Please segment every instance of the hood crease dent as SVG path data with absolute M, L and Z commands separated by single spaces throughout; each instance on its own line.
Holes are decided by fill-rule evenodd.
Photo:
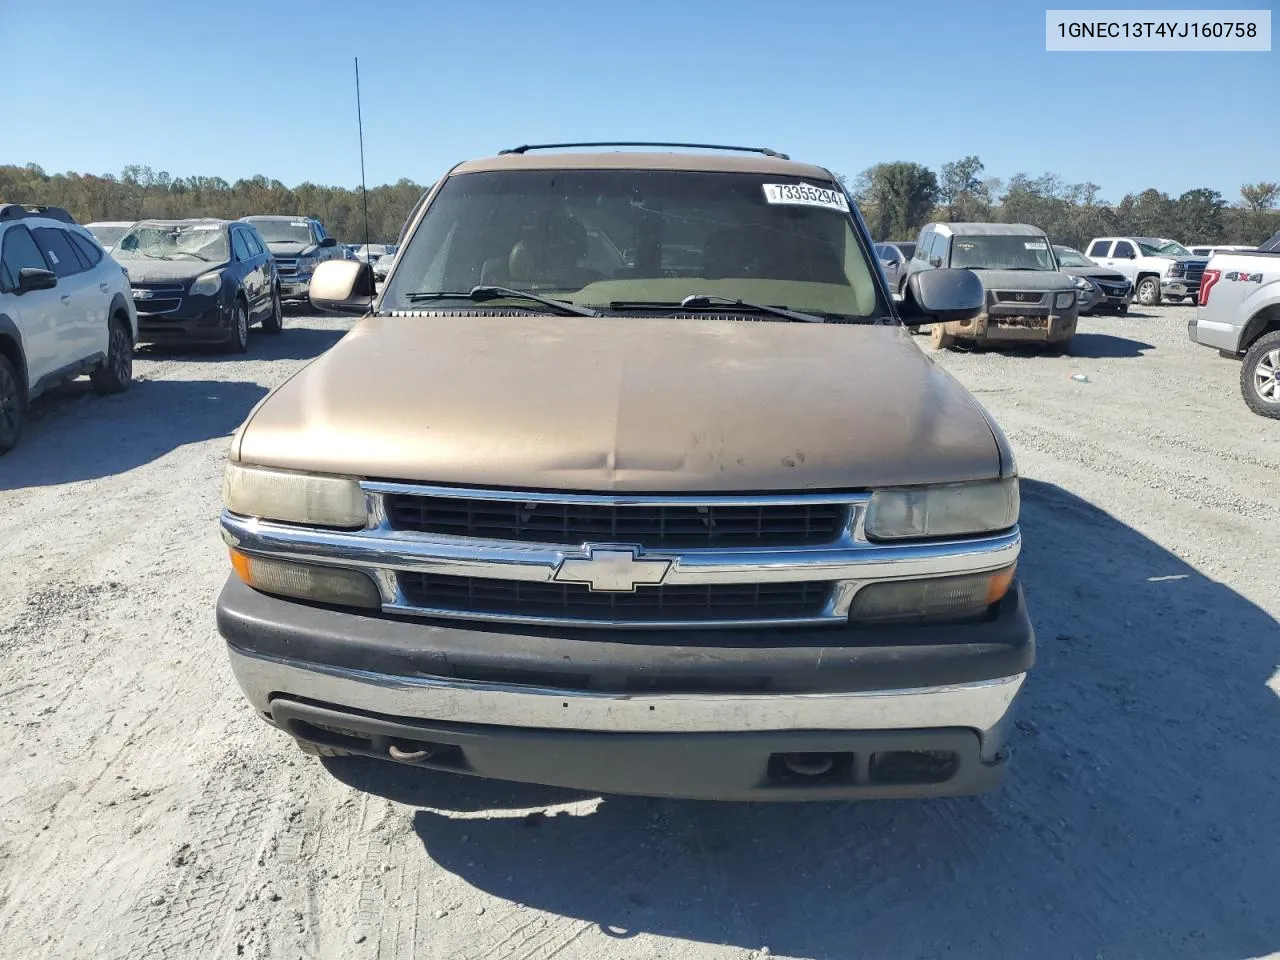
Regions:
M 377 479 L 509 489 L 656 493 L 842 490 L 999 477 L 1002 457 L 986 415 L 960 385 L 919 350 L 903 327 L 654 318 L 503 317 L 478 315 L 437 317 L 368 316 L 335 346 L 276 389 L 241 429 L 238 456 L 244 463 Z

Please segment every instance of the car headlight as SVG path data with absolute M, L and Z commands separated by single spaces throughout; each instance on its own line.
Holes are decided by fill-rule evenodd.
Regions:
M 298 264 L 298 272 L 306 274 L 313 272 L 318 262 L 318 258 L 313 256 L 304 256 L 299 259 Z
M 1176 261 L 1171 263 L 1166 273 L 1166 276 L 1171 277 L 1182 277 L 1185 273 L 1185 264 Z
M 977 574 L 872 583 L 861 588 L 854 596 L 849 615 L 850 621 L 921 620 L 954 619 L 981 614 L 986 608 L 1002 599 L 1011 587 L 1015 570 L 1013 565 L 998 570 Z
M 1080 292 L 1087 293 L 1092 289 L 1093 285 L 1087 278 L 1081 277 L 1073 277 L 1073 283 Z
M 1069 308 L 1073 303 L 1076 297 L 1075 291 L 1057 292 L 1054 300 L 1055 308 L 1060 310 Z
M 987 533 L 1008 529 L 1017 523 L 1020 503 L 1018 481 L 1016 476 L 1000 480 L 913 488 L 878 490 L 872 494 L 865 523 L 866 534 L 869 539 L 881 540 L 941 537 Z
M 351 478 L 317 475 L 229 464 L 224 478 L 223 501 L 229 511 L 246 516 L 291 523 L 340 528 L 360 528 L 366 525 L 368 516 L 364 494 L 358 482 Z
M 195 280 L 188 291 L 190 295 L 198 295 L 209 296 L 218 294 L 221 290 L 222 276 L 220 271 L 212 271 L 201 275 Z

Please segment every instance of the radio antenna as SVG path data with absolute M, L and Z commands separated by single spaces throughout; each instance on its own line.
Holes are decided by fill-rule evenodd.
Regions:
M 354 57 L 360 159 L 361 173 L 361 189 L 363 208 L 366 264 L 370 266 L 371 287 L 373 287 L 372 280 L 367 191 L 365 176 L 365 166 L 363 144 L 363 130 L 358 57 Z M 371 288 L 369 308 L 372 314 L 376 290 Z

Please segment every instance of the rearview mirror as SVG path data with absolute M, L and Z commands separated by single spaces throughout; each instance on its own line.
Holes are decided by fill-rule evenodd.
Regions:
M 57 283 L 57 278 L 54 272 L 45 269 L 28 267 L 19 269 L 18 286 L 18 292 L 23 293 L 54 288 Z
M 363 314 L 371 309 L 375 295 L 374 277 L 370 265 L 362 260 L 357 261 L 332 259 L 319 264 L 315 269 L 311 280 L 309 294 L 312 305 L 322 311 L 342 313 Z
M 337 240 L 332 237 L 326 237 L 318 244 L 322 248 L 331 248 L 337 246 Z
M 981 313 L 985 305 L 985 294 L 981 281 L 973 270 L 966 269 L 938 269 L 914 274 L 908 279 L 903 300 L 898 309 L 905 325 L 916 326 L 934 323 L 973 319 Z

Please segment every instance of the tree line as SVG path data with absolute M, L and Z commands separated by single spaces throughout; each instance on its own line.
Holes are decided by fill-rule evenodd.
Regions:
M 1126 235 L 1171 237 L 1186 243 L 1259 244 L 1280 230 L 1280 182 L 1244 184 L 1235 203 L 1209 187 L 1189 190 L 1175 198 L 1153 187 L 1111 203 L 1101 197 L 1101 186 L 1091 182 L 1069 184 L 1050 172 L 1035 178 L 1019 172 L 1006 181 L 988 176 L 979 157 L 969 156 L 943 165 L 938 173 L 914 162 L 884 162 L 864 170 L 849 186 L 876 240 L 913 240 L 925 223 L 933 221 L 980 221 L 1025 222 L 1043 228 L 1055 242 L 1079 247 L 1095 236 Z M 70 173 L 49 174 L 37 165 L 0 165 L 0 200 L 62 206 L 81 222 L 207 216 L 232 219 L 253 214 L 280 214 L 319 217 L 331 234 L 346 242 L 364 241 L 364 214 L 361 190 L 304 183 L 291 189 L 278 180 L 257 176 L 231 183 L 219 177 L 178 177 L 140 165 L 126 166 L 119 176 Z M 393 242 L 424 187 L 407 178 L 368 190 L 369 238 L 374 242 Z
M 1114 204 L 1102 198 L 1100 185 L 1090 182 L 1069 184 L 1050 172 L 1034 178 L 1022 172 L 1005 181 L 988 175 L 977 155 L 944 164 L 938 173 L 914 162 L 882 162 L 863 171 L 848 187 L 854 195 L 876 240 L 913 240 L 927 222 L 990 221 L 1031 224 L 1042 228 L 1054 242 L 1080 248 L 1092 237 L 1119 235 L 1167 237 L 1186 243 L 1259 244 L 1280 230 L 1280 182 L 1261 182 L 1241 185 L 1239 199 L 1231 203 L 1218 191 L 1207 187 L 1188 190 L 1175 198 L 1155 188 L 1127 194 Z
M 166 171 L 155 172 L 149 166 L 129 165 L 118 176 L 69 173 L 49 174 L 36 164 L 21 166 L 0 164 L 0 201 L 65 207 L 80 223 L 106 220 L 177 219 L 202 216 L 232 219 L 250 215 L 281 215 L 314 216 L 321 220 L 330 234 L 347 243 L 363 243 L 365 238 L 364 207 L 360 190 L 304 183 L 291 189 L 278 180 L 257 176 L 231 183 L 219 177 L 173 177 Z M 405 178 L 393 184 L 376 186 L 367 191 L 370 242 L 395 242 L 407 215 L 425 187 Z

